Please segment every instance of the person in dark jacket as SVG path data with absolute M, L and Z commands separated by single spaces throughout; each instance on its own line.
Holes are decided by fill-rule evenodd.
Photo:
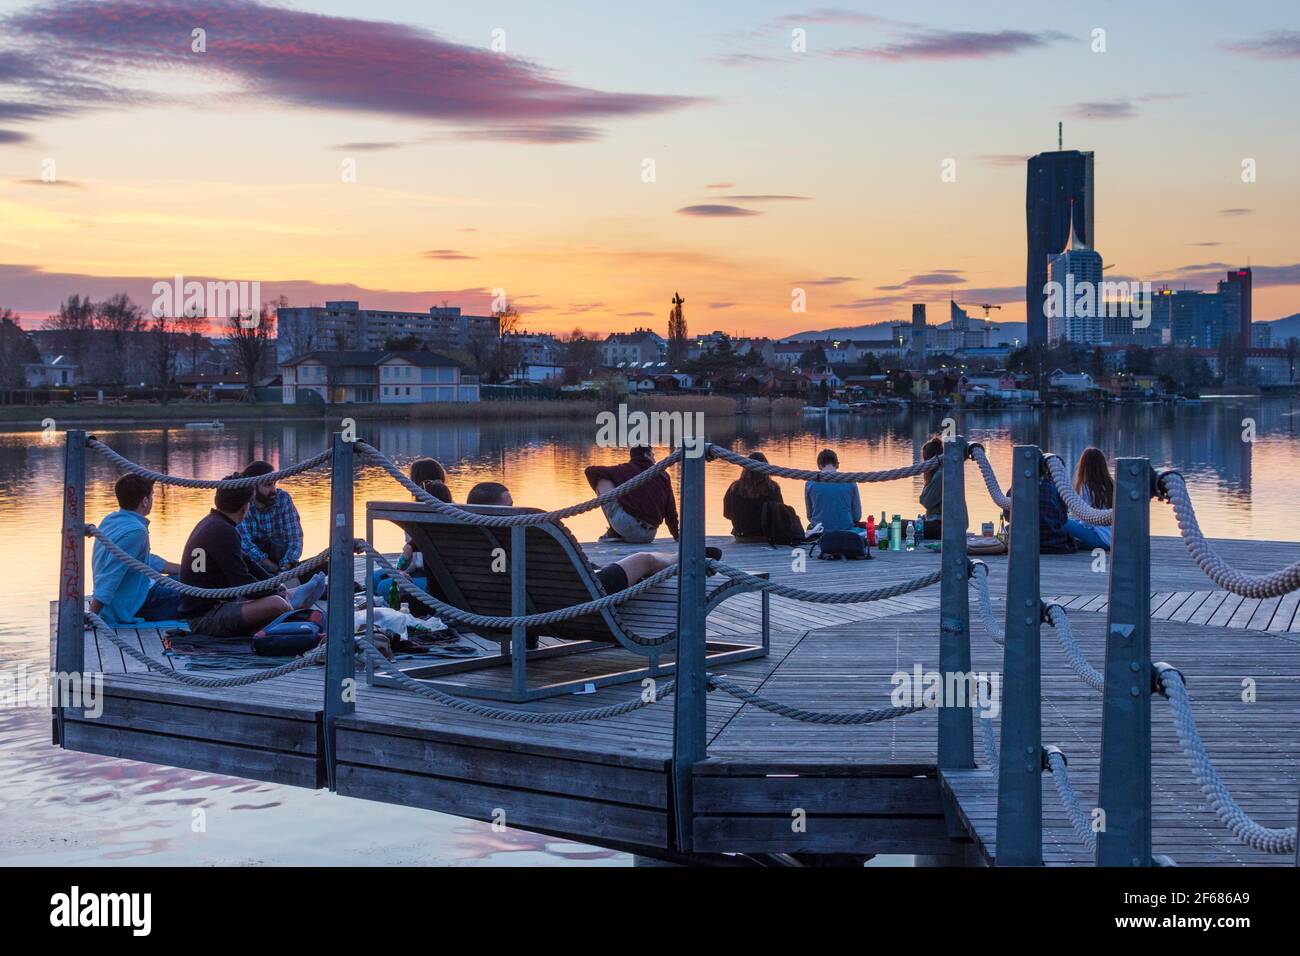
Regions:
M 783 504 L 782 492 L 776 482 L 768 476 L 749 469 L 743 469 L 740 477 L 730 485 L 724 497 L 724 517 L 732 522 L 732 535 L 738 541 L 761 541 L 766 539 L 763 523 L 764 507 L 770 502 Z M 768 459 L 763 453 L 755 451 L 748 456 L 751 460 L 767 463 Z
M 181 583 L 202 588 L 233 588 L 265 580 L 272 576 L 259 564 L 244 553 L 238 526 L 247 513 L 254 490 L 252 486 L 236 487 L 223 486 L 216 489 L 213 509 L 198 523 L 187 540 L 181 563 Z M 292 608 L 309 606 L 324 592 L 326 577 L 319 572 L 307 583 L 290 592 L 281 585 L 275 592 L 254 597 L 224 600 L 187 596 L 182 597 L 180 611 L 194 633 L 223 637 L 250 635 Z M 244 477 L 237 472 L 224 480 Z
M 610 528 L 601 540 L 647 543 L 654 541 L 660 524 L 665 524 L 673 539 L 679 538 L 678 515 L 670 479 L 663 472 L 627 493 L 606 503 L 603 507 Z M 655 460 L 651 448 L 637 445 L 631 449 L 629 462 L 614 466 L 588 466 L 584 475 L 593 489 L 602 495 L 622 485 L 652 466 Z
M 924 538 L 931 540 L 941 539 L 942 501 L 943 496 L 942 479 L 942 466 L 931 471 L 926 481 L 919 499 L 921 506 L 925 509 L 924 514 L 925 519 Z M 943 443 L 940 437 L 934 436 L 922 448 L 922 459 L 926 461 L 943 455 Z

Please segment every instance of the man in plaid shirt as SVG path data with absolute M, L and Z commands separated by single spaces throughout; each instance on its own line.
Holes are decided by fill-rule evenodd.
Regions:
M 238 526 L 243 552 L 273 575 L 290 569 L 299 563 L 303 547 L 303 535 L 299 514 L 289 494 L 277 488 L 275 480 L 257 484 L 246 516 Z M 243 472 L 243 476 L 250 477 L 272 473 L 275 469 L 266 461 L 254 461 Z

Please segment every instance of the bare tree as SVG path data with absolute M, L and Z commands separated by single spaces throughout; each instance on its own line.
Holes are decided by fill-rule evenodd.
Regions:
M 94 325 L 96 329 L 108 332 L 111 337 L 112 351 L 115 361 L 108 364 L 115 381 L 120 384 L 125 382 L 130 358 L 129 352 L 131 343 L 144 328 L 144 318 L 142 309 L 134 304 L 126 294 L 119 293 L 95 305 Z
M 179 338 L 177 345 L 177 358 L 182 354 L 187 354 L 190 373 L 197 374 L 199 356 L 209 345 L 206 335 L 208 328 L 207 317 L 198 314 L 182 316 L 173 320 L 173 326 Z
M 61 304 L 58 313 L 47 318 L 44 323 L 44 329 L 56 332 L 55 340 L 58 350 L 70 356 L 80 368 L 84 380 L 90 379 L 84 363 L 90 339 L 95 327 L 95 304 L 88 298 L 74 294 Z
M 238 366 L 244 377 L 246 388 L 246 400 L 252 402 L 254 395 L 255 382 L 264 361 L 272 349 L 271 333 L 274 322 L 268 309 L 264 304 L 257 315 L 250 317 L 233 314 L 225 320 L 225 339 L 231 348 Z
M 0 308 L 0 387 L 10 388 L 23 386 L 25 382 L 24 363 L 35 363 L 41 361 L 39 353 L 29 335 L 18 325 L 16 316 L 9 308 Z
M 175 373 L 175 367 L 178 348 L 177 320 L 164 316 L 153 318 L 148 333 L 151 351 L 152 368 L 161 388 L 161 404 L 167 404 L 169 385 Z

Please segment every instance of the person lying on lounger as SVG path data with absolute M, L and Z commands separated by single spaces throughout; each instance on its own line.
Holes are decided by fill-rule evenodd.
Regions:
M 671 553 L 651 552 L 636 552 L 606 566 L 592 565 L 593 573 L 608 595 L 623 590 L 677 563 L 677 556 Z M 470 505 L 513 506 L 513 500 L 507 487 L 497 482 L 486 482 L 476 485 L 470 492 L 466 502 Z M 719 548 L 708 547 L 705 554 L 708 558 L 718 560 L 723 556 Z

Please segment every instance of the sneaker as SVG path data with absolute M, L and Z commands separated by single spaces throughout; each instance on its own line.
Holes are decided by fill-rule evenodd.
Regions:
M 292 606 L 296 609 L 311 607 L 321 596 L 326 591 L 327 579 L 324 572 L 317 572 L 309 581 L 298 588 L 293 594 Z
M 597 540 L 604 542 L 620 543 L 626 540 L 611 527 Z

